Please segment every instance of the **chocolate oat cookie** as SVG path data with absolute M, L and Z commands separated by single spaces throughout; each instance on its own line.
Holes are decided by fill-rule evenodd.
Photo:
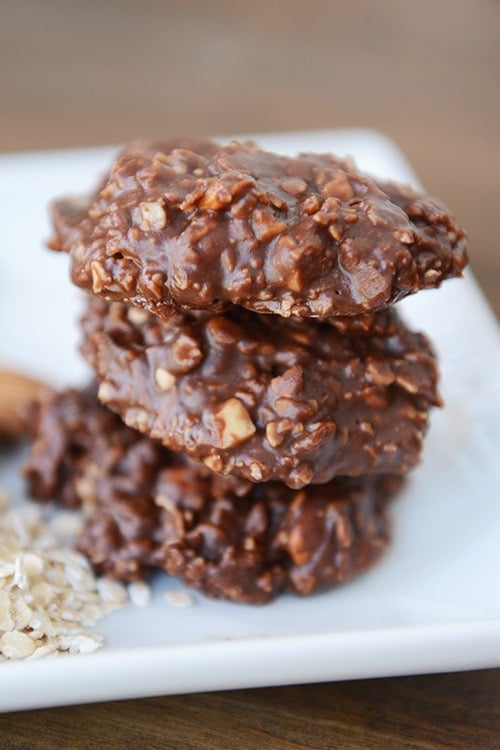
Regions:
M 337 586 L 372 566 L 380 557 L 389 542 L 388 502 L 404 483 L 401 476 L 339 477 L 323 485 L 311 485 L 299 491 L 295 491 L 278 482 L 253 485 L 246 496 L 240 497 L 221 492 L 220 478 L 217 491 L 213 490 L 214 474 L 189 473 L 182 469 L 165 469 L 160 475 L 156 490 L 156 501 L 164 505 L 161 521 L 165 541 L 156 558 L 167 572 L 212 597 L 251 603 L 265 603 L 284 590 L 303 595 Z
M 353 315 L 378 310 L 419 289 L 437 287 L 446 278 L 460 275 L 466 263 L 465 234 L 447 208 L 437 200 L 396 185 L 379 184 L 358 172 L 351 162 L 328 155 L 305 154 L 292 158 L 265 152 L 250 143 L 232 143 L 222 148 L 208 141 L 185 140 L 178 143 L 132 144 L 116 161 L 107 180 L 87 202 L 59 201 L 53 208 L 55 234 L 50 247 L 70 253 L 73 283 L 106 299 L 130 303 L 147 308 L 161 317 L 169 317 L 174 309 L 223 310 L 233 303 L 255 311 L 302 318 Z
M 202 465 L 170 452 L 127 427 L 96 400 L 94 384 L 84 391 L 69 391 L 44 398 L 34 411 L 32 452 L 25 468 L 34 495 L 45 498 L 49 494 L 71 504 L 82 503 L 88 518 L 78 544 L 99 571 L 129 581 L 145 576 L 153 565 L 163 568 L 209 596 L 242 602 L 265 603 L 284 590 L 304 595 L 343 583 L 375 563 L 387 545 L 390 527 L 385 513 L 389 500 L 403 483 L 400 476 L 338 478 L 326 484 L 294 491 L 279 483 L 256 484 L 215 475 Z
M 343 318 L 326 324 L 252 313 L 236 306 L 225 313 L 178 313 L 163 321 L 144 310 L 91 297 L 83 324 L 85 339 L 83 351 L 100 378 L 99 399 L 122 416 L 127 424 L 163 442 L 165 446 L 202 461 L 215 472 L 240 476 L 255 482 L 279 480 L 296 489 L 312 483 L 325 483 L 335 476 L 374 473 L 404 473 L 418 462 L 430 406 L 438 404 L 436 363 L 426 337 L 407 330 L 393 309 L 359 319 Z

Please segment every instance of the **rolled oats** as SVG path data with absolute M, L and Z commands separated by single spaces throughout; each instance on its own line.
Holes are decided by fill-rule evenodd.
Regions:
M 19 508 L 11 508 L 4 499 L 0 507 L 0 659 L 35 659 L 58 652 L 89 653 L 102 646 L 102 637 L 87 630 L 109 612 L 123 605 L 128 598 L 125 587 L 115 582 L 96 578 L 84 556 L 65 545 L 74 533 L 77 519 L 82 524 L 82 517 L 76 514 L 71 524 L 60 520 L 68 514 L 54 515 L 51 508 L 44 509 L 28 502 Z

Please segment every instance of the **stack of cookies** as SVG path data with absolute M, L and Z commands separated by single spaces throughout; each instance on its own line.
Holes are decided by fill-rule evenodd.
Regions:
M 226 148 L 205 140 L 182 140 L 151 145 L 135 142 L 120 155 L 94 195 L 85 201 L 61 200 L 53 206 L 55 234 L 50 247 L 70 253 L 72 281 L 90 294 L 82 324 L 82 352 L 96 373 L 96 383 L 85 390 L 48 395 L 33 408 L 33 448 L 25 469 L 33 496 L 58 498 L 71 507 L 83 505 L 88 519 L 78 543 L 99 570 L 126 580 L 136 580 L 158 566 L 210 596 L 261 604 L 285 590 L 305 595 L 343 582 L 375 563 L 388 542 L 387 506 L 408 471 L 418 463 L 430 408 L 439 404 L 436 361 L 427 338 L 407 329 L 392 305 L 402 297 L 460 275 L 467 261 L 464 233 L 442 203 L 400 185 L 376 182 L 359 173 L 351 162 L 328 155 L 304 154 L 292 159 L 262 151 L 253 144 L 232 142 Z

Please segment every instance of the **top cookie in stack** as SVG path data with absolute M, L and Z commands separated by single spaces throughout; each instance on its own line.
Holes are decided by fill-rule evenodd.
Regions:
M 108 178 L 88 201 L 81 203 L 62 201 L 54 205 L 55 236 L 50 247 L 70 253 L 73 282 L 94 295 L 143 307 L 164 319 L 174 310 L 224 310 L 235 304 L 255 312 L 270 313 L 286 317 L 324 319 L 375 312 L 420 289 L 438 286 L 445 278 L 460 275 L 466 263 L 465 236 L 452 215 L 440 202 L 395 184 L 378 183 L 359 173 L 351 162 L 328 155 L 305 154 L 292 158 L 264 152 L 251 143 L 232 143 L 222 148 L 210 141 L 198 140 L 152 144 L 134 143 L 116 161 Z
M 278 480 L 295 489 L 341 476 L 405 473 L 418 462 L 430 406 L 439 404 L 436 366 L 430 346 L 424 336 L 408 331 L 390 305 L 419 289 L 438 286 L 447 277 L 460 275 L 466 263 L 465 236 L 448 210 L 438 201 L 393 183 L 378 183 L 358 172 L 352 162 L 327 155 L 305 154 L 292 158 L 264 152 L 253 144 L 232 142 L 224 148 L 208 140 L 180 140 L 155 144 L 134 143 L 120 155 L 94 195 L 86 201 L 59 201 L 53 208 L 55 235 L 50 247 L 70 253 L 72 280 L 92 295 L 84 322 L 84 354 L 98 372 L 100 400 L 122 416 L 127 424 L 204 463 L 213 471 L 259 482 Z

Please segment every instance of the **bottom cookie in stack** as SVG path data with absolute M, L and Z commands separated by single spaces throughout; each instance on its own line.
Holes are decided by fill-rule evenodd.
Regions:
M 219 476 L 200 463 L 171 452 L 155 441 L 124 425 L 121 420 L 98 402 L 96 383 L 87 388 L 46 395 L 33 406 L 31 425 L 32 449 L 23 469 L 33 498 L 56 499 L 71 508 L 82 507 L 86 519 L 77 543 L 98 571 L 126 581 L 145 578 L 158 567 L 211 597 L 251 603 L 266 603 L 285 590 L 304 596 L 343 583 L 375 564 L 388 544 L 390 528 L 387 512 L 389 503 L 405 481 L 401 475 L 338 477 L 328 482 L 294 490 L 279 482 L 254 484 L 240 478 Z

